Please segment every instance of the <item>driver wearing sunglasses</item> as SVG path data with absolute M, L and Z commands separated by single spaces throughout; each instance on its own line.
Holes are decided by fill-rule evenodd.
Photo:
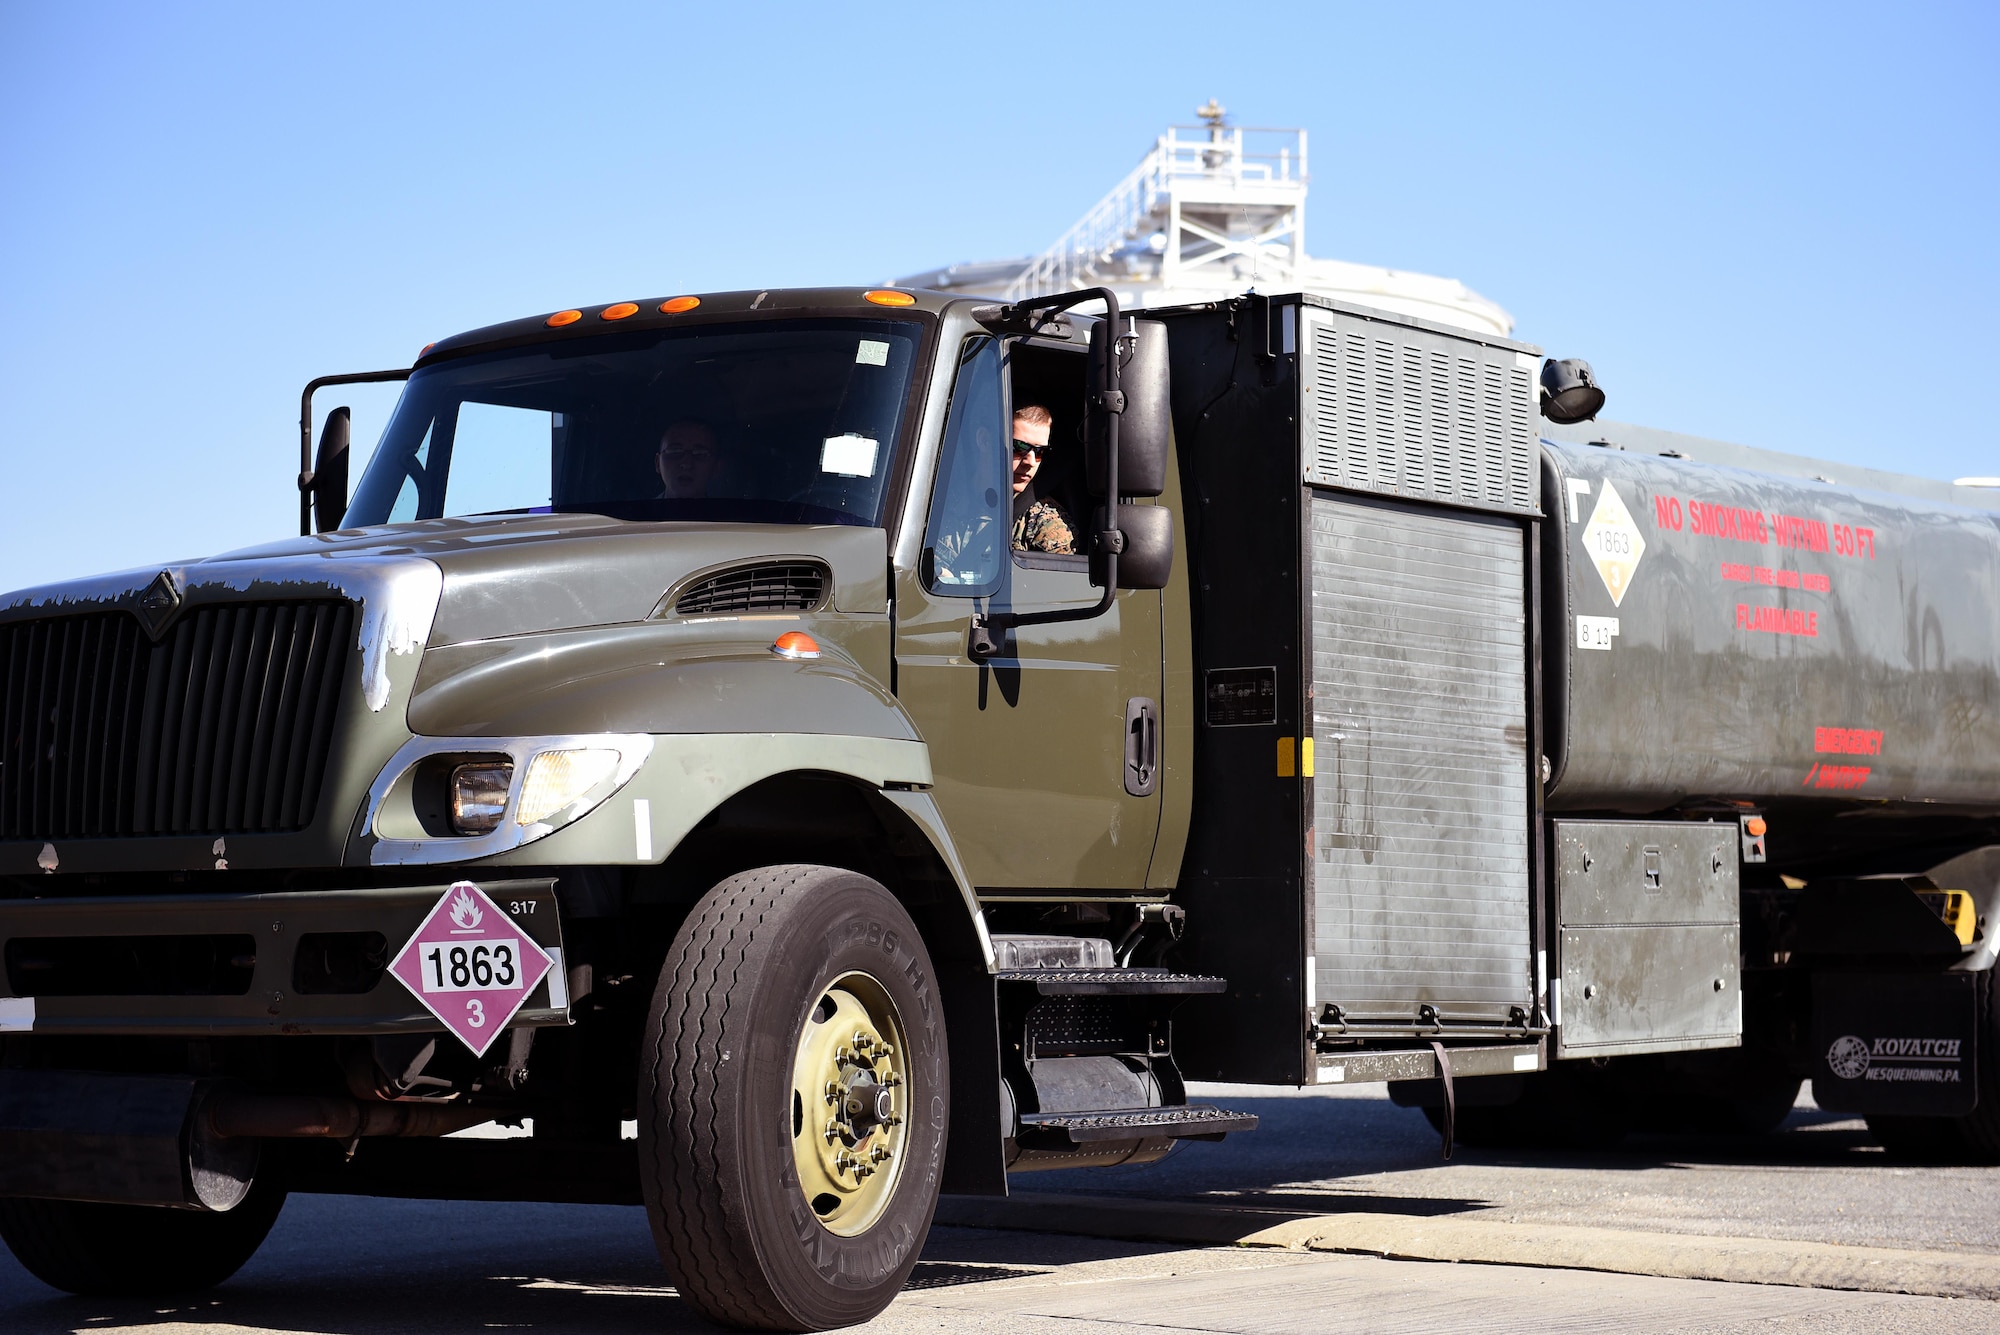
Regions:
M 1074 527 L 1060 505 L 1052 499 L 1037 497 L 1033 484 L 1049 446 L 1053 421 L 1051 411 L 1040 405 L 1023 405 L 1014 411 L 1012 425 L 1012 489 L 1014 495 L 1012 537 L 1013 549 L 1058 554 L 1075 553 Z

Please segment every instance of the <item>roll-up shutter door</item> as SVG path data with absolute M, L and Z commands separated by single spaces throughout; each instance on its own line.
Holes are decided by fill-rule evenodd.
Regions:
M 1524 533 L 1515 520 L 1348 497 L 1314 489 L 1310 499 L 1315 842 L 1313 939 L 1318 1003 L 1336 1003 L 1348 1024 L 1416 1027 L 1427 1004 L 1444 1026 L 1507 1023 L 1511 1007 L 1532 1007 Z

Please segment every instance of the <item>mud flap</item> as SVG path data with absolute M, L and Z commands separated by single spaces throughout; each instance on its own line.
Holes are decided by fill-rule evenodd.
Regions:
M 1930 1117 L 1957 1117 L 1972 1113 L 1977 1101 L 1978 975 L 1960 972 L 1912 973 L 1818 973 L 1813 980 L 1814 1050 L 1813 1095 L 1819 1106 L 1836 1111 Z

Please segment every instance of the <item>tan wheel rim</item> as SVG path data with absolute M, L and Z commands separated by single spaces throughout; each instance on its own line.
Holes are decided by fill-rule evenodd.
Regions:
M 800 1189 L 823 1226 L 839 1236 L 855 1236 L 873 1226 L 892 1198 L 903 1164 L 903 1122 L 909 1099 L 906 1037 L 893 1001 L 874 977 L 850 972 L 829 985 L 806 1014 L 796 1048 L 789 1122 Z

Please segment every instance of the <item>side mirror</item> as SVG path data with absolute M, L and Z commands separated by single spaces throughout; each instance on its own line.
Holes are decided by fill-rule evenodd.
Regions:
M 348 505 L 348 459 L 351 430 L 350 407 L 342 406 L 329 411 L 320 437 L 312 477 L 311 486 L 316 532 L 328 532 L 339 528 Z
M 1171 425 L 1167 328 L 1162 322 L 1141 320 L 1134 323 L 1136 334 L 1119 369 L 1120 390 L 1126 403 L 1119 419 L 1118 490 L 1121 496 L 1154 497 L 1164 492 L 1170 459 Z M 1116 345 L 1106 320 L 1092 327 L 1090 348 L 1092 401 L 1086 456 L 1087 484 L 1092 495 L 1104 499 L 1107 468 L 1106 417 L 1097 400 L 1108 380 L 1105 359 Z M 1121 558 L 1119 578 L 1120 587 L 1150 587 L 1129 583 Z
M 1118 560 L 1117 580 L 1119 589 L 1156 590 L 1166 587 L 1169 582 L 1174 546 L 1172 512 L 1165 507 L 1121 504 L 1117 508 L 1117 528 L 1123 532 L 1125 547 Z M 1101 588 L 1105 581 L 1103 553 L 1092 551 L 1090 559 L 1090 581 Z M 1101 530 L 1103 513 L 1101 509 L 1097 516 Z

